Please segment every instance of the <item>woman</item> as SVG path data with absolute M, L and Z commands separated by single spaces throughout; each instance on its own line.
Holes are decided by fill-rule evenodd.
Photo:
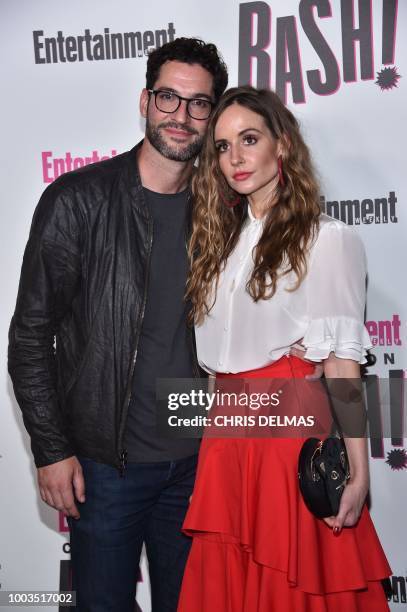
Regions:
M 312 363 L 322 362 L 326 378 L 358 378 L 370 340 L 363 324 L 365 296 L 365 255 L 358 236 L 347 226 L 320 213 L 318 191 L 308 150 L 302 139 L 296 119 L 273 92 L 243 87 L 227 91 L 212 117 L 193 189 L 196 203 L 190 249 L 192 266 L 187 290 L 193 306 L 198 356 L 202 366 L 223 381 L 238 376 L 249 378 L 304 378 L 313 371 Z M 297 461 L 303 438 L 248 438 L 244 439 L 204 438 L 201 448 L 197 480 L 183 530 L 194 538 L 179 603 L 179 612 L 253 612 L 288 611 L 303 612 L 376 611 L 389 610 L 380 581 L 391 573 L 365 504 L 368 487 L 368 462 L 365 438 L 346 438 L 351 477 L 344 491 L 338 515 L 321 520 L 314 517 L 304 504 L 298 488 Z M 307 361 L 289 356 L 292 345 L 302 343 Z

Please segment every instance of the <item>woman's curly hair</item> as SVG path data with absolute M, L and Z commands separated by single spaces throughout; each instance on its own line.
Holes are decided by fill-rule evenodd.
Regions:
M 191 266 L 187 284 L 187 297 L 192 303 L 191 321 L 199 324 L 212 307 L 216 297 L 216 289 L 220 274 L 237 242 L 243 224 L 247 216 L 247 202 L 243 198 L 233 209 L 225 205 L 225 200 L 232 200 L 238 196 L 227 183 L 220 169 L 214 135 L 216 124 L 223 111 L 233 104 L 238 104 L 260 115 L 274 138 L 281 141 L 283 171 L 285 180 L 284 187 L 279 183 L 273 204 L 269 209 L 264 224 L 263 231 L 253 255 L 254 263 L 253 271 L 247 283 L 247 290 L 254 300 L 268 299 L 274 295 L 279 276 L 292 271 L 297 275 L 297 282 L 291 290 L 297 289 L 306 274 L 307 252 L 317 230 L 320 212 L 319 199 L 319 190 L 309 151 L 301 135 L 297 120 L 274 92 L 264 89 L 258 90 L 248 86 L 229 89 L 223 95 L 210 120 L 201 155 L 198 169 L 192 183 L 194 206 L 189 254 Z

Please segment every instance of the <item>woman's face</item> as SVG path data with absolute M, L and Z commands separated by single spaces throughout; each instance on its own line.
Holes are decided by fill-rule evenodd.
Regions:
M 241 105 L 234 103 L 223 111 L 218 120 L 215 127 L 215 144 L 218 154 L 220 168 L 228 184 L 237 192 L 248 197 L 254 202 L 268 200 L 273 193 L 278 182 L 278 170 L 277 159 L 281 152 L 281 144 L 273 137 L 262 116 Z

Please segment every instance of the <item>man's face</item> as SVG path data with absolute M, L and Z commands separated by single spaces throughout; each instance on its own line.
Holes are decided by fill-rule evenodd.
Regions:
M 192 118 L 187 111 L 187 102 L 183 100 L 176 111 L 169 113 L 162 112 L 156 106 L 154 94 L 149 94 L 145 88 L 141 94 L 140 107 L 142 116 L 146 118 L 146 137 L 155 149 L 166 158 L 176 161 L 188 161 L 195 158 L 200 152 L 209 119 L 201 120 Z M 162 90 L 172 92 L 186 98 L 195 98 L 213 101 L 213 77 L 207 70 L 197 64 L 188 64 L 177 61 L 169 61 L 162 65 L 158 78 L 153 87 L 154 90 Z

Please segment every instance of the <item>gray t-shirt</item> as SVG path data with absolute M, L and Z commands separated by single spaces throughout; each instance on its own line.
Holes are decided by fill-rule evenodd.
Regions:
M 158 436 L 156 430 L 156 378 L 193 378 L 193 361 L 192 348 L 187 327 L 187 317 L 188 309 L 184 299 L 188 267 L 186 239 L 186 231 L 188 200 L 188 191 L 170 195 L 156 193 L 144 188 L 144 192 L 150 215 L 153 221 L 153 241 L 148 282 L 148 291 L 145 312 L 138 346 L 125 439 L 125 447 L 128 453 L 128 462 L 151 462 L 175 460 L 195 454 L 199 449 L 199 439 L 171 439 Z

